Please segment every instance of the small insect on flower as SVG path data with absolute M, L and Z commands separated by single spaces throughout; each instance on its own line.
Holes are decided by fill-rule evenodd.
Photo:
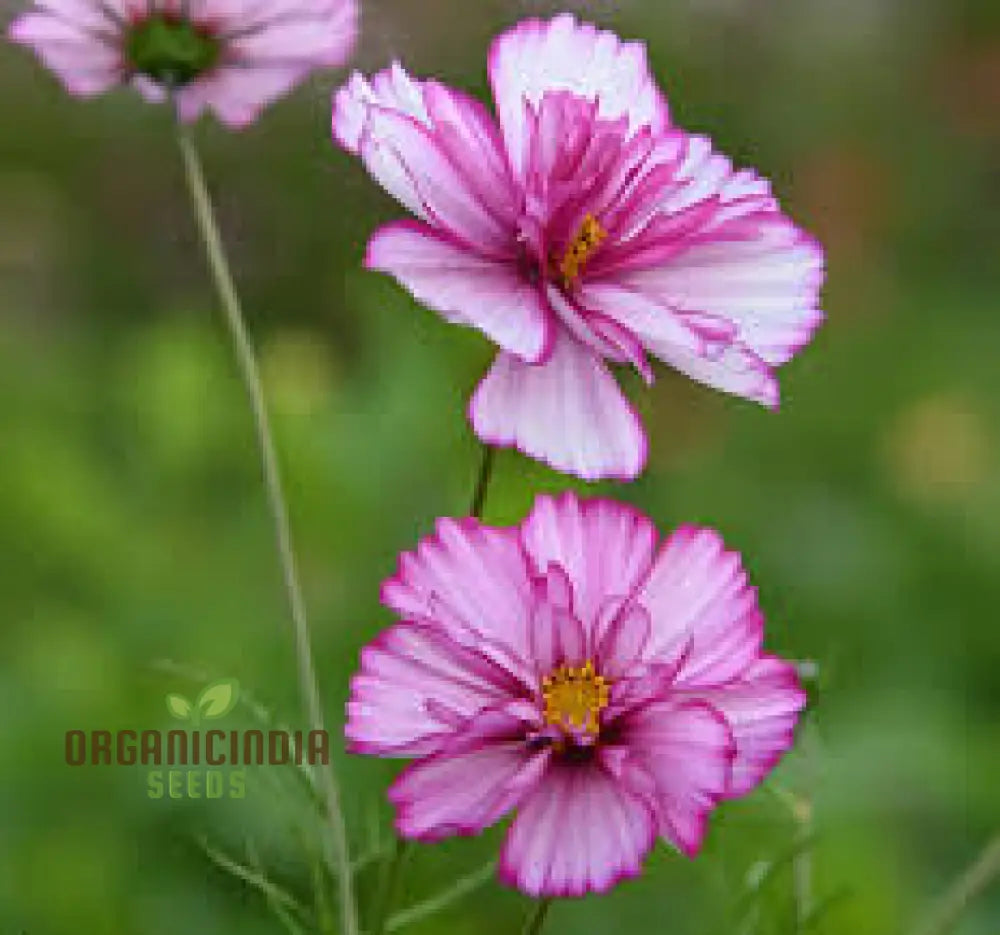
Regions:
M 806 698 L 793 665 L 762 651 L 763 617 L 738 555 L 726 550 L 717 532 L 682 526 L 660 544 L 652 522 L 626 505 L 567 494 L 557 499 L 542 496 L 519 528 L 490 528 L 472 519 L 439 521 L 437 531 L 400 559 L 397 573 L 383 585 L 382 600 L 402 618 L 362 651 L 360 672 L 353 678 L 346 731 L 353 752 L 416 759 L 389 790 L 399 834 L 423 842 L 478 832 L 515 810 L 499 862 L 501 878 L 532 896 L 572 896 L 607 890 L 623 878 L 636 875 L 658 836 L 691 857 L 700 849 L 709 814 L 720 801 L 747 794 L 759 784 L 789 748 Z
M 419 219 L 390 223 L 374 233 L 367 250 L 366 266 L 392 275 L 419 300 L 455 323 L 477 328 L 500 347 L 495 362 L 473 395 L 468 414 L 477 436 L 490 444 L 513 447 L 584 479 L 633 478 L 644 469 L 647 447 L 643 427 L 606 365 L 630 364 L 651 382 L 649 355 L 712 387 L 775 407 L 779 388 L 773 371 L 806 344 L 822 318 L 818 305 L 824 258 L 820 247 L 783 215 L 768 183 L 749 170 L 738 170 L 704 138 L 671 126 L 666 102 L 647 67 L 645 48 L 566 15 L 547 21 L 528 20 L 496 38 L 487 60 L 497 119 L 479 102 L 432 80 L 413 80 L 398 63 L 369 80 L 356 73 L 334 99 L 333 134 L 342 147 L 359 156 L 371 175 Z
M 122 84 L 132 84 L 149 101 L 161 101 L 173 96 L 180 119 L 191 122 L 208 108 L 224 123 L 234 128 L 252 124 L 263 108 L 293 88 L 316 68 L 343 65 L 352 50 L 357 34 L 358 0 L 36 0 L 34 7 L 14 20 L 9 31 L 10 40 L 32 48 L 73 95 L 94 96 Z

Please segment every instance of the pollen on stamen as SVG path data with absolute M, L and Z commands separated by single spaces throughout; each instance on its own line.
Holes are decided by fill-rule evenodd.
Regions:
M 562 278 L 564 285 L 570 285 L 578 279 L 584 266 L 607 237 L 607 232 L 594 215 L 588 213 L 584 218 L 578 230 L 568 246 L 558 266 L 558 271 Z
M 560 666 L 542 680 L 542 693 L 545 706 L 544 717 L 547 724 L 558 727 L 567 733 L 580 732 L 595 737 L 600 731 L 600 714 L 609 703 L 610 685 L 607 680 L 597 674 L 591 660 L 581 667 Z

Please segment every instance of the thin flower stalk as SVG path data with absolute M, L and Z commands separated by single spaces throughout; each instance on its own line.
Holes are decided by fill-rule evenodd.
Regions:
M 272 517 L 281 569 L 292 621 L 300 686 L 311 730 L 324 731 L 324 722 L 312 651 L 306 608 L 299 577 L 281 476 L 260 374 L 197 151 L 188 131 L 182 127 L 178 132 L 178 140 L 195 217 L 251 408 L 269 509 Z M 347 831 L 340 800 L 340 794 L 332 764 L 318 766 L 318 776 L 325 805 L 328 828 L 323 840 L 326 858 L 338 881 L 344 935 L 359 935 Z

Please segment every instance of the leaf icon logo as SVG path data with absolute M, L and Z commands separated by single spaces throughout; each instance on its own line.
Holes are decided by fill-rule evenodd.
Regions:
M 239 690 L 237 681 L 233 679 L 224 679 L 207 685 L 199 696 L 196 703 L 198 712 L 201 719 L 216 719 L 224 717 L 236 706 L 239 696 Z
M 212 720 L 222 718 L 232 711 L 238 702 L 239 694 L 238 682 L 234 679 L 223 679 L 207 685 L 198 696 L 194 704 L 182 695 L 173 692 L 166 696 L 166 705 L 169 712 L 174 718 L 197 725 L 203 720 Z
M 167 695 L 166 700 L 167 709 L 172 716 L 180 720 L 190 720 L 192 715 L 193 707 L 190 701 L 180 694 L 172 693 Z

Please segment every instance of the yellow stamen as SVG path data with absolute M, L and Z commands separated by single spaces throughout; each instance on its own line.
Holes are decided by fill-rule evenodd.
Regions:
M 595 217 L 588 213 L 584 218 L 576 234 L 567 248 L 558 268 L 565 284 L 569 285 L 578 279 L 583 267 L 607 236 L 607 233 Z
M 560 666 L 542 680 L 542 692 L 545 705 L 544 716 L 547 724 L 559 727 L 565 731 L 581 730 L 593 736 L 599 734 L 599 714 L 609 704 L 610 685 L 606 679 L 596 674 L 592 661 L 587 661 L 583 667 Z

